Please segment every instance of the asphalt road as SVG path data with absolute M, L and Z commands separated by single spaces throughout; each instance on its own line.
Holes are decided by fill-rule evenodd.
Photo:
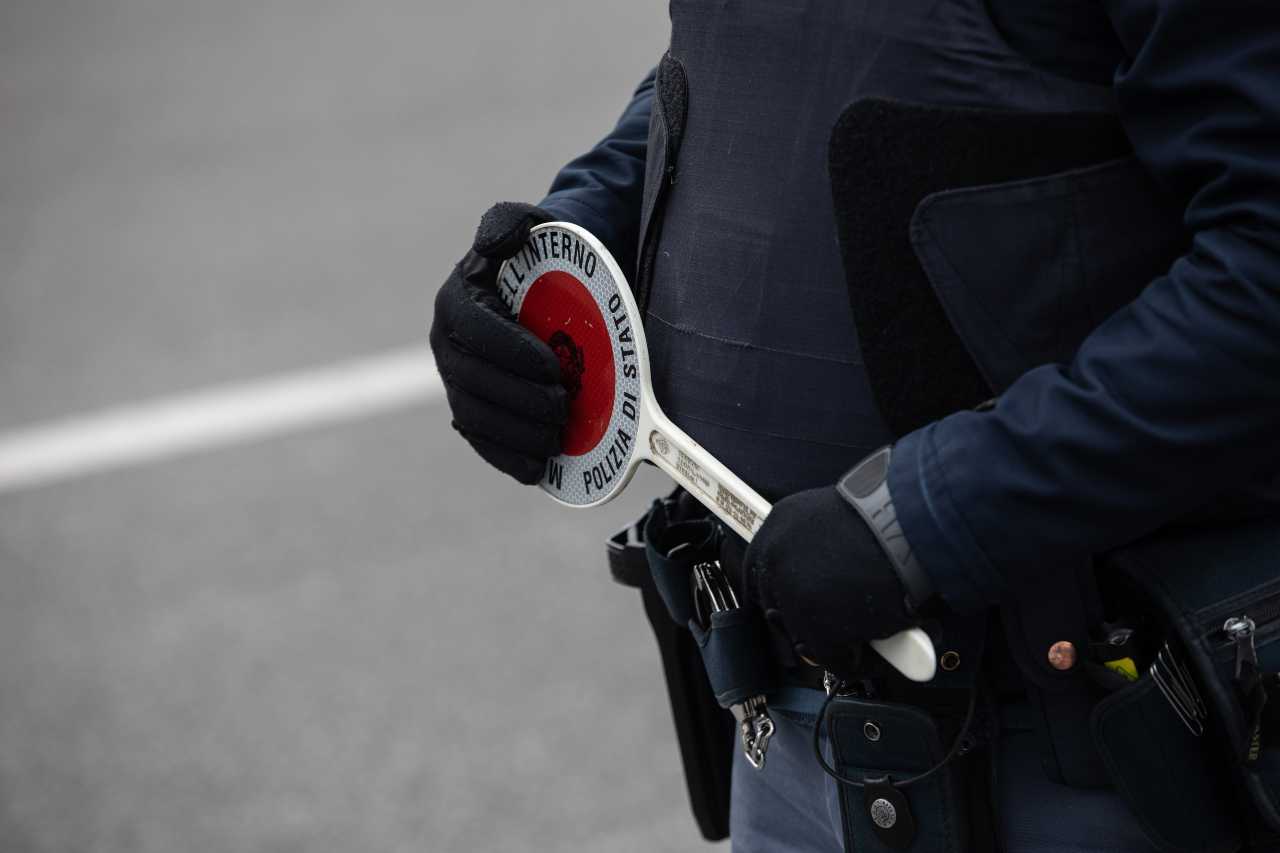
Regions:
M 0 851 L 364 851 L 687 850 L 701 847 L 685 798 L 655 651 L 636 598 L 607 579 L 600 542 L 665 485 L 650 473 L 614 505 L 584 514 L 567 511 L 487 470 L 449 429 L 440 404 L 0 495 Z M 536 200 L 558 165 L 604 133 L 666 41 L 665 5 L 593 0 L 471 2 L 274 0 L 6 0 L 0 17 L 0 432 L 111 406 L 333 362 L 423 342 L 434 288 L 464 248 L 480 211 L 499 198 Z

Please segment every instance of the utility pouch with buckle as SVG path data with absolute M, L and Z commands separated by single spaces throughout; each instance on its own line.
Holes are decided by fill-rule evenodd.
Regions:
M 1119 582 L 1125 593 L 1137 596 L 1137 611 L 1156 614 L 1137 629 L 1153 637 L 1156 648 L 1136 669 L 1136 680 L 1104 699 L 1092 713 L 1093 735 L 1114 783 L 1160 851 L 1235 851 L 1245 842 L 1246 830 L 1252 843 L 1273 840 L 1280 827 L 1280 639 L 1280 523 L 1270 520 L 1178 526 L 1110 554 L 1102 561 L 1100 577 Z

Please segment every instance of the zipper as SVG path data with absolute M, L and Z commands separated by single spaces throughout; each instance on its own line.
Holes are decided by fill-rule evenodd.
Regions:
M 1263 721 L 1265 708 L 1269 699 L 1280 699 L 1280 694 L 1269 696 L 1273 689 L 1268 684 L 1280 685 L 1275 676 L 1259 672 L 1257 641 L 1259 634 L 1273 635 L 1280 624 L 1280 594 L 1273 593 L 1224 616 L 1221 627 L 1211 630 L 1206 636 L 1206 640 L 1213 641 L 1213 656 L 1220 660 L 1220 652 L 1231 649 L 1234 657 L 1233 678 L 1244 719 L 1243 741 L 1241 758 L 1246 767 L 1252 766 L 1259 760 L 1263 747 Z
M 1217 648 L 1234 648 L 1234 677 L 1239 681 L 1246 666 L 1250 667 L 1246 676 L 1257 671 L 1258 661 L 1256 637 L 1263 632 L 1269 632 L 1280 623 L 1280 596 L 1273 596 L 1254 605 L 1236 615 L 1227 616 L 1221 627 L 1212 633 L 1225 639 Z
M 1264 600 L 1254 607 L 1250 608 L 1249 614 L 1256 624 L 1265 624 L 1280 620 L 1280 594 Z
M 1229 617 L 1225 622 L 1221 630 L 1228 638 L 1230 642 L 1235 648 L 1235 655 L 1234 678 L 1239 681 L 1246 664 L 1251 665 L 1251 672 L 1257 668 L 1257 655 L 1254 637 L 1257 627 L 1255 620 L 1247 615 Z
M 1238 679 L 1245 663 L 1257 664 L 1256 638 L 1259 633 L 1268 632 L 1280 623 L 1280 594 L 1274 594 L 1251 604 L 1239 612 L 1226 614 L 1221 627 L 1210 632 L 1208 638 L 1221 638 L 1217 648 L 1235 648 L 1235 674 Z
M 1273 625 L 1280 615 L 1276 601 L 1270 601 L 1260 608 L 1254 608 L 1249 613 L 1227 618 L 1220 629 L 1235 650 L 1234 680 L 1242 702 L 1245 719 L 1243 762 L 1247 768 L 1255 765 L 1261 756 L 1264 745 L 1263 721 L 1266 707 L 1271 700 L 1280 698 L 1271 694 L 1280 684 L 1280 679 L 1274 674 L 1267 674 L 1259 671 L 1255 637 L 1258 630 L 1258 619 Z
M 1260 631 L 1271 622 L 1280 621 L 1280 590 L 1272 590 L 1261 598 L 1243 603 L 1237 600 L 1223 607 L 1216 607 L 1193 614 L 1196 618 L 1207 621 L 1226 620 L 1241 616 L 1247 616 L 1252 619 Z M 1219 633 L 1224 629 L 1217 629 L 1210 632 L 1210 636 L 1215 633 Z

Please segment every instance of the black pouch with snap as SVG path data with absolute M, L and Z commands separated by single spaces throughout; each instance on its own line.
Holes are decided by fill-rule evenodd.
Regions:
M 1173 528 L 1110 554 L 1102 563 L 1102 574 L 1122 577 L 1155 614 L 1151 624 L 1162 627 L 1169 645 L 1162 652 L 1182 662 L 1203 716 L 1186 720 L 1188 703 L 1177 698 L 1183 692 L 1158 659 L 1142 671 L 1140 680 L 1103 701 L 1094 711 L 1093 730 L 1117 786 L 1161 850 L 1238 850 L 1245 824 L 1280 828 L 1280 521 L 1266 519 L 1243 522 L 1191 525 Z M 1249 815 L 1237 814 L 1238 806 L 1248 808 Z
M 891 784 L 926 772 L 941 763 L 948 752 L 935 718 L 917 706 L 837 696 L 830 701 L 826 715 L 835 768 L 845 778 L 865 780 L 863 786 L 841 783 L 841 801 L 847 848 L 862 853 L 900 853 L 906 851 L 961 853 L 969 849 L 968 803 L 961 788 L 961 765 L 953 761 L 924 779 L 901 786 Z

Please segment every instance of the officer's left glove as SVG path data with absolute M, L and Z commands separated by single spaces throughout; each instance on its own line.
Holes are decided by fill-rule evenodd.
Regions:
M 890 636 L 912 625 L 906 606 L 906 591 L 886 552 L 856 510 L 832 486 L 797 492 L 776 504 L 746 551 L 744 560 L 747 595 L 759 605 L 772 630 L 783 635 L 799 656 L 842 675 L 855 670 L 862 641 Z
M 455 428 L 487 462 L 524 484 L 536 484 L 546 469 L 547 459 L 561 452 L 561 430 L 568 417 L 568 395 L 561 381 L 561 367 L 555 352 L 515 320 L 500 299 L 495 280 L 502 261 L 515 254 L 534 226 L 552 219 L 551 213 L 531 205 L 507 202 L 494 205 L 483 216 L 470 251 L 457 264 L 437 294 L 429 341 L 444 383 Z

